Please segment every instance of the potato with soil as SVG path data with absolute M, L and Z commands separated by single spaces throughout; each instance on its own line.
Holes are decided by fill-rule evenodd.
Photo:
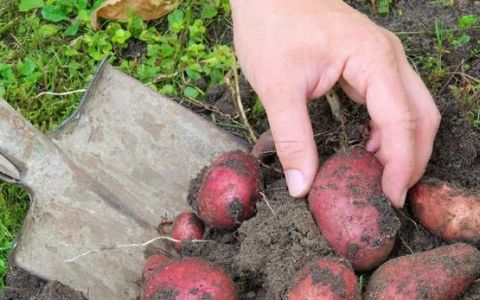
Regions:
M 142 300 L 152 300 L 165 299 L 178 300 L 199 299 L 222 300 L 236 300 L 237 297 L 234 283 L 228 275 L 221 269 L 203 260 L 194 258 L 184 258 L 182 259 L 171 259 L 165 262 L 161 262 L 159 266 L 147 277 L 144 283 L 142 295 Z
M 174 221 L 172 230 L 171 235 L 173 239 L 180 241 L 181 242 L 174 242 L 174 247 L 178 252 L 181 250 L 182 242 L 189 240 L 195 240 L 202 239 L 204 232 L 204 227 L 201 221 L 197 216 L 197 215 L 191 212 L 184 212 L 177 216 Z
M 409 194 L 409 200 L 412 211 L 415 216 L 426 229 L 432 233 L 448 241 L 460 241 L 476 243 L 480 242 L 480 197 L 473 193 L 454 186 L 446 182 L 431 178 L 423 180 L 415 185 L 411 190 Z
M 224 153 L 217 158 L 204 173 L 198 193 L 193 202 L 192 205 L 200 218 L 207 226 L 222 229 L 231 229 L 255 215 L 256 203 L 260 198 L 260 187 L 261 181 L 259 167 L 255 158 L 241 151 L 233 151 Z
M 316 177 L 308 197 L 309 207 L 320 231 L 333 249 L 340 255 L 350 260 L 355 270 L 369 270 L 386 260 L 393 247 L 396 234 L 400 226 L 400 222 L 382 191 L 381 182 L 383 168 L 380 162 L 370 153 L 359 147 L 353 147 L 335 154 L 322 164 Z
M 357 282 L 357 278 L 350 264 L 342 258 L 330 257 L 322 257 L 307 265 L 297 273 L 294 285 L 288 296 L 288 300 L 315 300 L 319 299 L 328 300 L 361 300 L 360 289 Z
M 469 287 L 471 283 L 477 279 L 480 274 L 480 252 L 475 247 L 461 243 L 440 247 L 432 250 L 401 257 L 389 261 L 384 264 L 375 271 L 370 279 L 365 296 L 366 300 L 422 299 L 435 300 L 445 300 L 456 299 Z

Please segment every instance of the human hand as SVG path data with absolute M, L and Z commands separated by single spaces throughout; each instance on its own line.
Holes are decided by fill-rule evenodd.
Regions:
M 324 0 L 320 1 L 304 0 L 231 0 L 234 28 L 235 47 L 239 62 L 245 75 L 262 100 L 267 114 L 275 143 L 276 150 L 282 164 L 291 196 L 299 197 L 307 194 L 318 169 L 318 157 L 305 101 L 324 95 L 338 81 L 347 95 L 357 103 L 366 104 L 371 119 L 372 131 L 366 147 L 368 151 L 374 152 L 385 167 L 382 180 L 382 189 L 395 207 L 402 207 L 408 190 L 423 174 L 431 154 L 433 141 L 439 126 L 440 116 L 431 95 L 420 78 L 409 65 L 401 43 L 394 34 L 376 25 L 366 17 L 340 0 Z

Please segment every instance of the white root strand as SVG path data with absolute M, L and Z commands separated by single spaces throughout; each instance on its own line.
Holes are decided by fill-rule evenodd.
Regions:
M 113 246 L 106 247 L 87 251 L 73 257 L 64 261 L 66 263 L 68 263 L 73 262 L 81 257 L 88 255 L 105 251 L 113 250 L 118 249 L 127 248 L 144 247 L 155 242 L 159 240 L 168 240 L 174 242 L 181 242 L 180 240 L 174 239 L 168 236 L 159 236 L 143 243 L 135 244 L 124 244 Z M 209 242 L 206 240 L 189 240 L 189 242 Z

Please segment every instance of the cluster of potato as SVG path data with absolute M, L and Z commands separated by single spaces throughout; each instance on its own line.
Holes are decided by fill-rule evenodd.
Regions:
M 376 269 L 369 280 L 364 299 L 457 299 L 480 274 L 480 252 L 476 247 L 462 242 L 477 243 L 480 238 L 480 199 L 474 194 L 438 180 L 428 179 L 423 180 L 413 187 L 409 195 L 409 201 L 414 214 L 421 224 L 431 232 L 454 244 L 419 253 L 400 257 L 386 261 L 392 249 L 400 223 L 381 190 L 382 166 L 373 155 L 360 148 L 351 148 L 334 155 L 322 164 L 309 195 L 309 205 L 319 230 L 337 254 L 347 259 L 354 268 L 349 271 L 337 261 L 335 265 L 331 262 L 324 267 L 337 277 L 340 286 L 351 287 L 357 280 L 352 270 L 365 271 Z M 333 286 L 331 279 L 315 284 L 314 275 L 311 268 L 298 282 L 296 287 L 303 286 L 298 293 L 295 287 L 289 295 L 289 300 L 330 299 L 361 299 L 360 289 L 343 289 L 344 293 L 338 294 L 338 284 Z M 342 273 L 338 273 L 341 267 Z
M 381 181 L 383 168 L 380 162 L 370 153 L 359 147 L 353 147 L 334 155 L 322 164 L 308 196 L 309 208 L 319 230 L 338 256 L 321 257 L 302 268 L 292 280 L 292 287 L 288 295 L 288 300 L 339 299 L 361 299 L 361 292 L 355 272 L 373 271 L 363 299 L 457 299 L 480 274 L 480 251 L 472 245 L 480 241 L 480 201 L 476 195 L 439 180 L 424 179 L 409 192 L 409 199 L 414 215 L 425 228 L 444 239 L 455 243 L 428 251 L 388 260 L 401 223 L 381 190 Z M 204 226 L 221 229 L 231 230 L 255 214 L 256 203 L 260 198 L 261 177 L 255 157 L 239 151 L 221 154 L 206 170 L 193 205 L 195 212 L 181 213 L 175 220 L 172 232 L 175 249 L 180 250 L 183 241 L 203 238 Z M 161 299 L 211 299 L 232 300 L 237 299 L 234 283 L 223 270 L 203 260 L 190 258 L 172 259 L 158 254 L 147 261 L 144 272 L 145 283 L 142 299 L 146 300 Z

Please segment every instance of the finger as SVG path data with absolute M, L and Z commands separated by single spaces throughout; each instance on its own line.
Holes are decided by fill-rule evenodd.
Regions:
M 380 148 L 381 142 L 381 132 L 378 128 L 378 126 L 375 126 L 374 122 L 372 120 L 370 125 L 371 129 L 370 134 L 368 141 L 366 145 L 366 150 L 373 153 L 377 152 Z
M 342 89 L 348 97 L 357 103 L 361 104 L 365 104 L 365 96 L 362 95 L 351 85 L 342 77 L 339 80 L 339 84 Z
M 402 207 L 404 203 L 407 191 L 415 170 L 416 159 L 414 154 L 415 148 L 415 116 L 410 107 L 405 90 L 396 65 L 387 63 L 381 68 L 377 67 L 369 76 L 366 94 L 367 107 L 370 116 L 380 132 L 380 149 L 377 153 L 377 157 L 381 160 L 385 167 L 382 179 L 382 184 L 383 190 L 395 207 Z
M 413 70 L 405 59 L 404 63 L 400 67 L 401 76 L 404 83 L 410 104 L 416 115 L 416 148 L 415 152 L 416 156 L 416 165 L 414 175 L 410 184 L 410 186 L 414 185 L 423 175 L 432 153 L 433 143 L 440 124 L 440 114 L 435 104 L 431 94 L 417 73 Z
M 275 144 L 275 148 L 284 170 L 290 194 L 294 197 L 302 197 L 307 194 L 314 179 L 318 166 L 318 157 L 314 140 L 312 128 L 306 105 L 306 96 L 299 92 L 294 88 L 290 88 L 279 85 L 277 89 L 271 89 L 265 93 L 259 93 L 264 104 Z
M 378 151 L 380 147 L 381 139 L 380 130 L 374 126 L 374 122 L 371 120 L 371 130 L 369 138 L 366 145 L 366 150 L 370 152 L 374 153 Z M 339 81 L 340 86 L 341 86 L 343 91 L 346 93 L 349 98 L 356 102 L 360 104 L 365 104 L 365 96 L 362 95 L 342 77 Z

